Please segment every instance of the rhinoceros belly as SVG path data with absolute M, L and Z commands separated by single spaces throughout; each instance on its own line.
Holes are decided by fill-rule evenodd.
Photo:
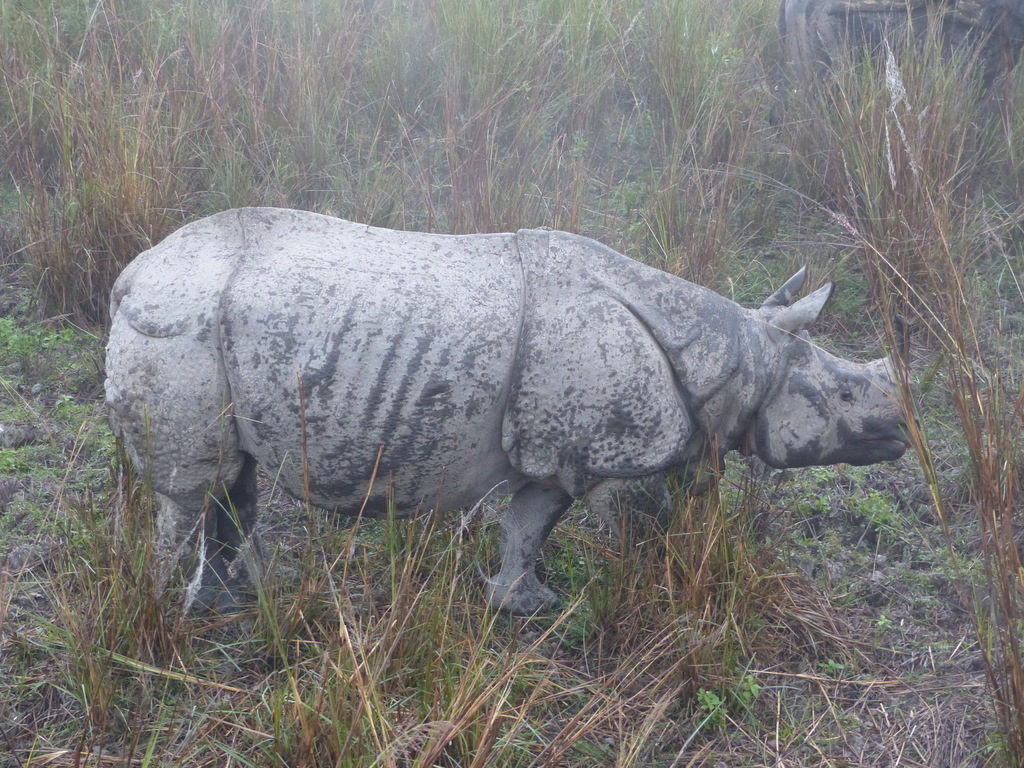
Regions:
M 501 449 L 501 427 L 521 319 L 521 277 L 513 236 L 449 237 L 375 230 L 340 222 L 319 232 L 305 232 L 300 242 L 266 234 L 234 274 L 222 304 L 222 343 L 234 414 L 242 446 L 295 496 L 308 494 L 313 503 L 349 514 L 358 512 L 369 494 L 365 515 L 380 515 L 390 499 L 400 515 L 420 509 L 452 509 L 472 504 L 503 482 L 512 490 L 522 482 Z

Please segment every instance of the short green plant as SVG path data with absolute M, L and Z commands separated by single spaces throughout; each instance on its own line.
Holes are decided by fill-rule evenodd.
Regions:
M 848 665 L 832 658 L 826 659 L 823 666 L 825 674 L 829 677 L 835 679 L 841 679 L 845 674 Z
M 726 699 L 717 693 L 708 689 L 702 688 L 697 691 L 697 697 L 699 705 L 703 713 L 703 722 L 712 727 L 718 727 L 724 725 L 726 721 Z
M 722 726 L 730 719 L 750 717 L 754 705 L 762 691 L 762 686 L 755 677 L 749 674 L 743 674 L 727 689 L 717 691 L 701 687 L 696 694 L 697 701 L 701 711 L 702 723 L 714 728 Z
M 746 714 L 751 712 L 753 706 L 761 694 L 763 687 L 756 678 L 748 673 L 740 677 L 730 691 L 730 697 L 733 700 L 738 711 Z
M 850 511 L 865 518 L 882 533 L 889 543 L 898 542 L 903 536 L 906 523 L 894 507 L 891 499 L 877 489 L 871 489 L 849 499 Z
M 61 349 L 78 343 L 78 336 L 71 327 L 49 329 L 42 326 L 27 327 L 17 322 L 12 317 L 0 317 L 0 359 L 7 365 L 16 365 L 15 371 L 36 379 L 50 366 Z
M 878 616 L 874 622 L 874 641 L 877 645 L 885 635 L 888 632 L 896 626 L 893 620 L 883 613 Z

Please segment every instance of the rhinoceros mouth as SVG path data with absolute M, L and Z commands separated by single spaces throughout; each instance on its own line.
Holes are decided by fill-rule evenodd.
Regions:
M 897 435 L 887 435 L 875 437 L 862 441 L 862 446 L 864 450 L 864 465 L 881 461 L 892 461 L 900 458 L 910 446 L 909 436 L 902 432 Z
M 897 458 L 903 455 L 910 446 L 910 442 L 903 438 L 890 438 L 890 439 L 882 441 L 880 447 L 897 455 Z

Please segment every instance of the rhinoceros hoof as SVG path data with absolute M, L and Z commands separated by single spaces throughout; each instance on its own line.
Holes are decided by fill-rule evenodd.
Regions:
M 192 604 L 192 609 L 200 615 L 213 616 L 225 616 L 238 613 L 252 606 L 255 601 L 255 595 L 246 581 L 233 579 L 226 584 L 205 585 L 198 591 Z
M 490 579 L 486 579 L 487 602 L 491 607 L 517 615 L 528 616 L 551 610 L 559 605 L 559 599 L 555 593 L 540 583 L 536 576 L 528 573 L 509 585 Z

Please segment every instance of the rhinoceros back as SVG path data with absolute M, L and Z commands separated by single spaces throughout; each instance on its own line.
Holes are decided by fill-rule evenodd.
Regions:
M 242 450 L 252 454 L 294 494 L 310 496 L 314 503 L 348 513 L 358 512 L 373 485 L 366 514 L 380 514 L 388 497 L 400 512 L 436 507 L 446 509 L 472 504 L 513 473 L 501 448 L 501 426 L 521 322 L 521 269 L 514 235 L 448 236 L 383 230 L 307 213 L 261 209 L 246 213 L 247 250 L 230 277 L 221 304 L 223 358 Z

